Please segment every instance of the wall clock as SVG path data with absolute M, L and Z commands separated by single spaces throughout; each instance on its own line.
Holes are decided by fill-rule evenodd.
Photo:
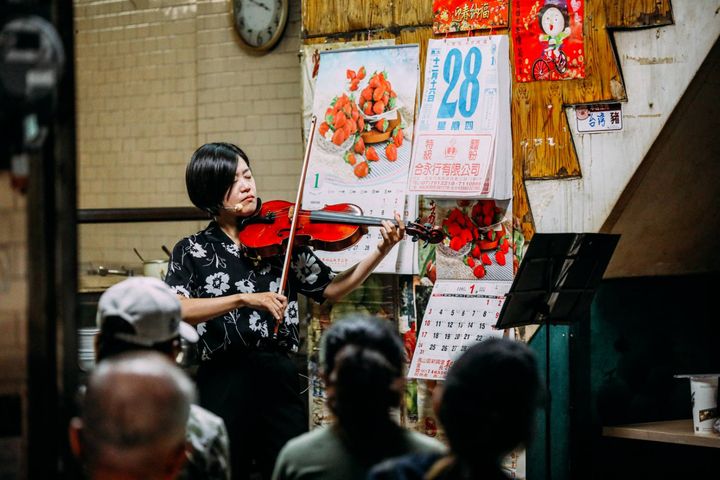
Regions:
M 252 54 L 264 54 L 271 50 L 280 40 L 286 26 L 288 15 L 288 0 L 232 0 L 233 10 L 233 23 L 241 41 L 241 46 Z

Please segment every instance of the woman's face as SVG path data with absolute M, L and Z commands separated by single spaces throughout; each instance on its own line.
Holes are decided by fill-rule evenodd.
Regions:
M 238 157 L 238 162 L 234 182 L 227 192 L 223 205 L 226 211 L 234 212 L 238 216 L 245 217 L 254 213 L 257 207 L 257 197 L 255 181 L 253 175 L 244 159 Z

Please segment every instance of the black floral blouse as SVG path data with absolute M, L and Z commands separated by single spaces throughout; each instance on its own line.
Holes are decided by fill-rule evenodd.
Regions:
M 278 290 L 282 270 L 281 258 L 256 261 L 250 259 L 243 254 L 240 249 L 220 228 L 214 220 L 205 229 L 178 242 L 173 250 L 165 282 L 177 293 L 189 298 L 208 298 L 225 296 L 240 293 L 253 293 Z M 268 343 L 275 326 L 275 320 L 269 312 L 243 307 L 197 325 L 200 340 L 198 345 L 201 360 L 208 360 L 220 352 L 231 352 L 237 349 L 255 349 Z M 299 342 L 299 321 L 297 293 L 301 293 L 319 302 L 323 301 L 323 292 L 335 275 L 330 268 L 318 259 L 310 249 L 300 247 L 294 252 L 287 287 L 288 304 L 284 320 L 278 330 L 277 345 L 290 351 L 297 351 Z

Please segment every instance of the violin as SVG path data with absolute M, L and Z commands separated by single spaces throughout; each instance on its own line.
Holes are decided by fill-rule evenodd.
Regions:
M 298 210 L 297 215 L 297 223 L 294 238 L 295 246 L 306 246 L 325 251 L 339 251 L 350 247 L 359 241 L 367 232 L 367 226 L 382 226 L 382 221 L 387 220 L 397 225 L 396 220 L 362 215 L 362 209 L 356 205 L 348 203 L 341 203 L 327 206 L 320 210 Z M 291 230 L 294 204 L 286 201 L 275 200 L 262 203 L 258 212 L 243 221 L 239 227 L 238 238 L 245 249 L 245 253 L 251 256 L 264 258 L 283 255 L 286 250 Z M 413 241 L 421 240 L 434 244 L 442 241 L 445 234 L 441 228 L 430 224 L 421 224 L 418 220 L 406 224 L 405 233 L 412 237 Z
M 284 201 L 270 201 L 259 205 L 258 212 L 238 223 L 238 238 L 248 254 L 262 257 L 285 256 L 277 293 L 283 294 L 287 285 L 293 249 L 298 245 L 304 245 L 327 251 L 338 251 L 349 247 L 358 242 L 367 231 L 367 226 L 382 226 L 382 218 L 363 216 L 361 208 L 352 204 L 339 204 L 327 206 L 321 210 L 309 211 L 294 207 L 301 205 L 309 158 L 318 119 L 313 117 L 309 134 L 295 204 Z M 439 243 L 444 237 L 444 231 L 439 227 L 428 224 L 420 224 L 419 220 L 406 225 L 406 233 L 416 241 L 420 238 L 429 243 Z M 280 322 L 276 322 L 272 338 L 277 338 Z M 391 222 L 397 224 L 395 220 L 387 219 Z

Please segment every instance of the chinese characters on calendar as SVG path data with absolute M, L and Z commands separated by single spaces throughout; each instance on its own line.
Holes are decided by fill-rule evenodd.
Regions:
M 491 337 L 503 337 L 503 331 L 494 329 L 506 295 L 510 287 L 510 282 L 478 282 L 456 281 L 438 281 L 434 286 L 425 313 L 419 326 L 417 343 L 408 374 L 410 378 L 434 380 L 443 380 L 454 360 L 470 346 Z
M 499 128 L 499 125 L 510 126 L 509 65 L 507 36 L 483 36 L 429 41 L 425 75 L 425 85 L 410 169 L 409 188 L 410 192 L 449 197 L 509 198 L 511 194 L 511 143 L 510 128 Z

